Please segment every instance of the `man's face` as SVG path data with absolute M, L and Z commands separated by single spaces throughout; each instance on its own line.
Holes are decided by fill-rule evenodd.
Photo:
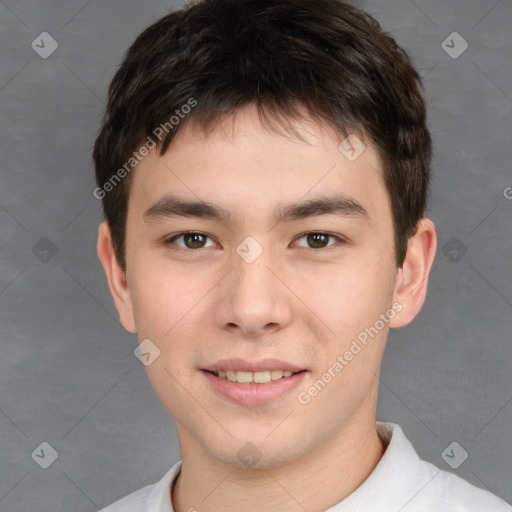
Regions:
M 149 338 L 161 353 L 145 370 L 156 392 L 175 419 L 182 442 L 222 462 L 243 466 L 243 447 L 250 442 L 257 446 L 260 468 L 285 464 L 328 444 L 342 429 L 370 423 L 374 419 L 379 369 L 389 325 L 381 319 L 392 308 L 397 277 L 391 209 L 377 153 L 365 140 L 366 150 L 353 162 L 338 148 L 341 138 L 324 126 L 321 132 L 314 124 L 296 123 L 307 143 L 263 128 L 253 107 L 238 111 L 235 123 L 230 117 L 205 138 L 192 124 L 182 129 L 164 157 L 148 156 L 138 165 L 132 180 L 127 223 L 127 279 L 139 341 Z M 143 214 L 168 194 L 182 201 L 203 201 L 228 213 L 225 219 Z M 289 369 L 302 372 L 267 383 L 234 383 L 207 371 L 260 369 L 259 380 L 269 378 L 265 370 Z M 339 196 L 345 199 L 344 207 L 330 214 L 288 217 L 286 206 Z M 197 233 L 177 237 L 172 244 L 165 241 L 189 230 Z M 234 376 L 240 380 L 255 376 L 241 373 Z M 283 220 L 274 214 L 281 207 Z

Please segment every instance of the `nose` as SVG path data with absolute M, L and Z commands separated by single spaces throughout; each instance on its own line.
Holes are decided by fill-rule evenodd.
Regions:
M 291 283 L 287 283 L 287 278 L 277 269 L 281 268 L 275 258 L 270 257 L 270 251 L 264 251 L 253 261 L 244 258 L 235 252 L 233 256 L 232 269 L 219 285 L 214 312 L 214 322 L 219 328 L 233 332 L 239 331 L 239 335 L 248 338 L 259 338 L 286 327 L 292 320 L 293 294 L 290 290 Z

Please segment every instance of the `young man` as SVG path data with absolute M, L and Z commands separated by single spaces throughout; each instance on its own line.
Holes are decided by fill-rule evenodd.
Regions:
M 431 145 L 420 81 L 405 52 L 367 14 L 338 0 L 204 0 L 158 20 L 134 41 L 110 86 L 108 108 L 94 150 L 97 184 L 94 195 L 102 200 L 106 221 L 100 225 L 97 249 L 123 326 L 139 337 L 142 362 L 157 394 L 176 421 L 182 460 L 159 480 L 106 508 L 104 512 L 353 511 L 469 511 L 504 512 L 511 509 L 500 499 L 420 459 L 398 426 L 375 421 L 380 366 L 389 329 L 408 325 L 421 309 L 436 248 L 436 233 L 432 221 L 424 217 L 429 179 Z

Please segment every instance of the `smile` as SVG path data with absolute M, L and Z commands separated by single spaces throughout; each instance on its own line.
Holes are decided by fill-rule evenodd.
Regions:
M 304 370 L 293 372 L 289 370 L 275 370 L 244 371 L 232 370 L 203 370 L 202 373 L 206 378 L 212 391 L 230 401 L 240 405 L 253 406 L 269 404 L 291 393 L 293 389 L 303 383 L 308 371 Z
M 292 376 L 295 372 L 280 370 L 267 370 L 254 372 L 246 371 L 220 370 L 212 373 L 218 377 L 228 380 L 232 382 L 245 383 L 262 384 Z

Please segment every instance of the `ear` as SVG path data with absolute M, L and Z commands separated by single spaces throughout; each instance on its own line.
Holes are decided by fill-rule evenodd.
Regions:
M 110 230 L 108 223 L 105 221 L 100 224 L 98 231 L 97 253 L 105 271 L 110 291 L 120 318 L 121 323 L 126 330 L 132 333 L 136 333 L 131 296 L 127 283 L 125 274 L 118 262 L 115 253 Z
M 429 218 L 422 218 L 417 224 L 417 231 L 409 240 L 406 256 L 403 265 L 398 270 L 395 287 L 394 300 L 402 305 L 402 309 L 390 323 L 390 327 L 395 328 L 403 327 L 411 322 L 423 306 L 426 296 L 429 275 L 435 256 L 437 245 L 437 238 L 434 224 Z

